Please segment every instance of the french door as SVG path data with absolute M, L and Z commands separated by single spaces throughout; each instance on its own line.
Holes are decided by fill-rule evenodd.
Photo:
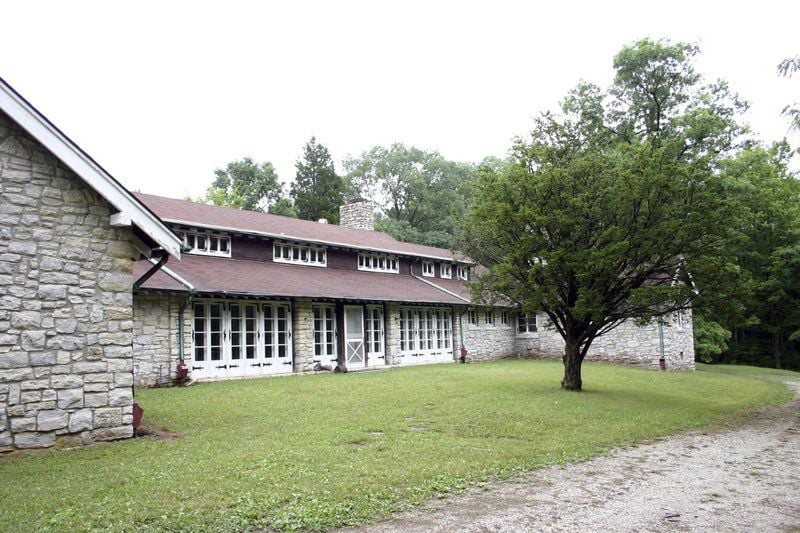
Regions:
M 449 309 L 433 308 L 400 308 L 400 348 L 398 356 L 399 364 L 416 364 L 452 361 L 452 340 L 451 313 Z
M 328 366 L 332 369 L 336 367 L 338 361 L 336 321 L 336 315 L 334 306 L 326 304 L 319 304 L 312 307 L 314 320 L 313 325 L 314 349 L 314 356 L 313 361 L 322 365 Z
M 231 301 L 195 301 L 193 308 L 193 320 L 192 375 L 195 379 L 237 377 L 292 372 L 291 336 L 291 320 L 290 305 L 281 303 L 266 303 Z
M 385 364 L 384 335 L 384 327 L 383 308 L 379 306 L 367 306 L 366 311 L 367 352 L 367 364 L 371 367 L 379 366 Z

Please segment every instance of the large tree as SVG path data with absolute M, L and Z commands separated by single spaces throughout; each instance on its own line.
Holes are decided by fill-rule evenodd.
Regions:
M 376 228 L 386 232 L 401 240 L 442 247 L 452 247 L 454 230 L 459 217 L 465 212 L 472 195 L 471 185 L 475 177 L 475 168 L 471 164 L 449 161 L 438 153 L 396 143 L 388 147 L 376 146 L 356 158 L 347 158 L 344 163 L 349 187 L 352 192 L 370 200 L 379 208 L 379 214 Z
M 332 223 L 338 223 L 339 219 L 338 207 L 344 202 L 344 183 L 341 177 L 337 175 L 331 156 L 327 148 L 312 137 L 305 145 L 301 156 L 296 163 L 296 175 L 295 180 L 291 185 L 290 194 L 294 202 L 294 208 L 300 218 L 308 220 L 317 220 L 323 217 Z
M 514 163 L 500 173 L 484 166 L 464 231 L 463 247 L 476 261 L 488 268 L 474 283 L 473 293 L 482 299 L 505 298 L 518 302 L 526 313 L 544 312 L 565 341 L 563 389 L 582 390 L 581 365 L 593 341 L 628 320 L 647 321 L 694 306 L 723 306 L 736 293 L 740 272 L 733 249 L 737 208 L 727 192 L 725 177 L 718 170 L 719 159 L 729 153 L 741 131 L 734 119 L 743 106 L 721 81 L 705 86 L 691 64 L 697 48 L 689 44 L 643 40 L 625 48 L 614 58 L 615 80 L 607 91 L 583 82 L 564 99 L 560 114 L 546 113 L 539 117 L 529 139 L 519 141 L 513 149 Z
M 791 77 L 798 72 L 800 72 L 800 55 L 783 60 L 778 66 L 778 73 L 785 77 Z M 782 114 L 790 119 L 790 128 L 797 131 L 800 131 L 800 103 L 796 102 L 792 104 L 786 105 L 783 109 Z
M 722 163 L 722 171 L 730 178 L 731 190 L 743 208 L 741 221 L 737 229 L 746 238 L 737 249 L 740 264 L 752 279 L 747 297 L 743 299 L 744 311 L 741 317 L 719 317 L 720 324 L 735 332 L 731 348 L 722 355 L 723 360 L 778 367 L 800 367 L 800 360 L 793 334 L 800 337 L 800 183 L 790 171 L 788 165 L 789 146 L 784 141 L 768 149 L 758 146 L 749 147 Z
M 240 160 L 231 162 L 223 169 L 215 169 L 215 179 L 206 194 L 206 199 L 214 204 L 254 211 L 265 211 L 283 197 L 283 188 L 271 162 L 257 163 L 247 156 Z

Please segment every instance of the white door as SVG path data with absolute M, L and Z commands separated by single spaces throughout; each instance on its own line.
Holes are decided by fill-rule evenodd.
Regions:
M 225 305 L 219 302 L 199 302 L 194 304 L 193 342 L 191 371 L 193 379 L 199 379 L 213 377 L 227 377 L 227 365 L 224 347 L 227 334 L 226 326 Z
M 364 324 L 363 311 L 362 306 L 344 306 L 345 318 L 344 322 L 345 326 L 345 361 L 347 370 L 365 368 Z
M 246 302 L 230 302 L 228 306 L 229 325 L 228 346 L 228 362 L 227 377 L 253 376 L 261 374 L 261 366 L 258 353 L 258 304 Z
M 367 313 L 367 363 L 369 367 L 381 366 L 385 364 L 384 335 L 384 331 L 383 308 L 378 306 L 369 306 L 366 311 Z
M 290 306 L 286 304 L 269 303 L 262 305 L 262 357 L 261 361 L 263 374 L 289 373 L 293 370 L 291 344 L 291 319 Z
M 313 326 L 314 348 L 313 357 L 313 361 L 322 365 L 328 366 L 332 369 L 336 368 L 338 353 L 337 349 L 336 330 L 336 316 L 334 306 L 330 305 L 313 305 L 313 311 L 314 321 Z

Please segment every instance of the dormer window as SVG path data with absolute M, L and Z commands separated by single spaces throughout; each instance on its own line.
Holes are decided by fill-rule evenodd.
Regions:
M 456 273 L 458 279 L 461 280 L 468 280 L 468 268 L 466 267 L 461 266 L 457 266 Z
M 422 272 L 423 276 L 428 277 L 432 277 L 435 275 L 434 272 L 434 263 L 431 261 L 423 261 L 422 264 Z
M 273 249 L 273 261 L 280 262 L 326 267 L 326 252 L 324 248 L 313 246 L 275 242 Z
M 230 237 L 224 235 L 202 231 L 190 231 L 176 231 L 177 235 L 182 239 L 183 243 L 188 249 L 186 253 L 192 254 L 231 257 Z
M 443 263 L 441 264 L 440 265 L 440 274 L 441 278 L 448 279 L 452 279 L 452 265 Z
M 365 271 L 385 272 L 392 273 L 399 273 L 399 260 L 394 256 L 385 254 L 371 253 L 359 253 L 358 258 L 358 269 Z

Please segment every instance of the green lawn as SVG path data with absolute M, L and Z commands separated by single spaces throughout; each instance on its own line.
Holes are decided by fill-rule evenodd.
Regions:
M 779 403 L 791 397 L 785 386 L 775 381 L 734 375 L 738 370 L 710 368 L 694 373 L 664 373 L 607 365 L 584 365 L 584 393 L 568 393 L 560 391 L 561 363 L 549 361 L 505 361 L 483 364 L 426 366 L 381 372 L 273 378 L 203 384 L 185 388 L 137 390 L 136 397 L 145 410 L 145 423 L 183 433 L 179 440 L 136 439 L 66 451 L 55 450 L 23 457 L 0 457 L 0 531 L 47 529 L 202 529 L 225 530 L 258 527 L 319 529 L 380 519 L 401 508 L 476 483 L 552 463 L 584 459 L 614 447 L 713 422 L 734 411 L 767 403 Z

